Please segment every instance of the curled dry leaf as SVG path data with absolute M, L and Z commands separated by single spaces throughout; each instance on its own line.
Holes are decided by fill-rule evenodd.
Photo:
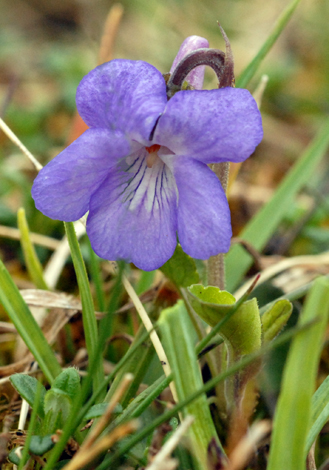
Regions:
M 20 291 L 21 294 L 26 303 L 30 306 L 49 308 L 57 308 L 69 310 L 82 311 L 82 306 L 80 301 L 79 301 L 71 295 L 64 293 L 59 293 L 53 292 L 37 289 L 25 289 Z

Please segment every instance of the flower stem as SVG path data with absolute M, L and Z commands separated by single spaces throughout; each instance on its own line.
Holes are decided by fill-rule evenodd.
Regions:
M 224 253 L 220 253 L 215 256 L 210 257 L 207 263 L 208 267 L 208 285 L 216 286 L 221 290 L 225 290 L 225 264 Z M 222 35 L 224 39 L 226 48 L 225 53 L 225 72 L 219 79 L 219 88 L 230 86 L 234 88 L 234 61 L 230 43 L 226 34 L 220 24 L 218 24 Z M 229 176 L 229 162 L 220 163 L 209 165 L 219 179 L 226 194 L 227 190 Z
M 225 268 L 224 253 L 220 253 L 216 255 L 209 258 L 208 263 L 208 285 L 219 287 L 220 291 L 225 289 Z M 224 190 L 226 193 L 228 183 L 229 169 L 229 162 L 222 162 L 224 163 L 211 164 L 211 168 L 219 179 Z

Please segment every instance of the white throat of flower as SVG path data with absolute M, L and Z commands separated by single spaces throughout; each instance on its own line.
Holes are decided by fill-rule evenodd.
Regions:
M 153 145 L 149 147 L 146 147 L 146 150 L 148 154 L 146 157 L 146 164 L 148 168 L 152 168 L 154 164 L 156 164 L 159 159 L 158 153 L 157 153 L 160 148 L 160 145 L 156 144 Z
M 170 169 L 158 155 L 159 145 L 156 144 L 150 147 L 144 147 L 138 151 L 126 158 L 126 162 L 129 166 L 124 173 L 123 192 L 124 202 L 128 204 L 127 208 L 131 211 L 137 211 L 143 208 L 149 213 L 154 215 L 154 212 L 158 212 L 163 204 L 166 204 L 172 191 L 177 191 L 176 184 L 172 173 Z

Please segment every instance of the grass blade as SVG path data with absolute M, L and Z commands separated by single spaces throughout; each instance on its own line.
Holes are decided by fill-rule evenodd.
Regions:
M 168 358 L 171 367 L 179 401 L 180 402 L 184 400 L 197 390 L 203 386 L 203 382 L 194 345 L 195 332 L 191 321 L 182 300 L 174 306 L 166 309 L 162 312 L 159 320 L 159 324 L 162 335 L 162 339 Z M 198 462 L 198 467 L 205 468 L 207 459 L 207 450 L 210 443 L 213 438 L 219 443 L 208 405 L 206 396 L 205 394 L 200 396 L 197 400 L 186 407 L 183 412 L 183 416 L 191 415 L 195 418 L 189 430 L 189 434 L 195 455 Z
M 95 369 L 93 372 L 93 385 L 95 390 L 100 387 L 104 379 L 104 373 L 102 363 L 102 356 L 100 353 L 98 360 L 95 357 L 97 351 L 98 337 L 97 325 L 92 297 L 88 278 L 84 262 L 81 253 L 77 237 L 75 231 L 73 223 L 69 222 L 64 222 L 66 232 L 69 244 L 80 293 L 82 306 L 82 315 L 87 349 L 89 357 L 89 361 L 95 364 Z
M 301 188 L 305 185 L 318 164 L 324 155 L 329 144 L 329 119 L 327 119 L 317 135 L 294 166 L 283 180 L 270 201 L 259 211 L 247 225 L 238 237 L 249 242 L 257 250 L 261 251 L 275 231 L 281 221 L 287 212 L 294 198 Z M 231 249 L 226 258 L 226 280 L 229 291 L 232 291 L 238 286 L 244 275 L 252 263 L 252 259 L 240 245 L 234 245 Z
M 269 460 L 267 470 L 305 470 L 305 455 L 302 450 L 305 446 L 311 415 L 311 400 L 314 389 L 319 359 L 325 330 L 328 319 L 329 307 L 329 280 L 319 277 L 315 282 L 307 298 L 299 320 L 301 326 L 312 320 L 318 321 L 311 329 L 300 334 L 294 339 L 289 352 L 282 381 L 282 390 L 280 394 L 274 421 Z
M 105 298 L 103 284 L 100 267 L 100 260 L 95 253 L 92 248 L 89 239 L 87 238 L 88 251 L 89 257 L 89 267 L 91 275 L 95 288 L 96 297 L 99 311 L 104 312 L 106 308 L 105 305 Z
M 26 345 L 33 355 L 50 383 L 52 383 L 56 376 L 61 373 L 61 368 L 57 361 L 53 352 L 40 328 L 23 299 L 18 289 L 1 260 L 0 261 L 0 301 L 3 305 L 10 319 L 13 323 Z
M 41 289 L 48 290 L 48 287 L 44 279 L 42 266 L 38 258 L 33 245 L 30 238 L 29 228 L 27 222 L 24 208 L 20 208 L 17 213 L 18 227 L 20 231 L 21 237 L 21 244 L 27 269 L 31 279 L 37 288 Z
M 329 376 L 328 376 L 316 391 L 312 398 L 311 407 L 311 427 L 308 433 L 306 441 L 305 452 L 305 459 L 313 443 L 316 439 L 325 424 L 329 418 Z
M 136 393 L 155 354 L 155 350 L 150 342 L 146 342 L 137 350 L 136 350 L 134 355 L 117 374 L 106 396 L 104 401 L 109 402 L 120 385 L 125 375 L 129 373 L 133 374 L 134 378 L 128 386 L 120 400 L 121 404 L 124 410 Z M 142 324 L 129 348 L 134 348 L 135 344 L 139 342 L 141 337 L 145 334 L 145 330 Z
M 276 41 L 287 24 L 293 13 L 300 2 L 300 0 L 293 0 L 286 8 L 282 13 L 276 22 L 272 31 L 255 57 L 248 65 L 238 78 L 236 81 L 236 87 L 241 88 L 246 88 L 246 87 L 257 71 L 261 63 Z

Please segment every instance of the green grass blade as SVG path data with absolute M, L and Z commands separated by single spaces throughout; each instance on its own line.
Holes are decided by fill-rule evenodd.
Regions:
M 311 407 L 311 427 L 308 433 L 306 441 L 305 452 L 305 459 L 313 443 L 316 439 L 325 424 L 329 418 L 329 376 L 328 376 L 316 391 L 312 398 Z
M 14 283 L 10 275 L 0 259 L 0 301 L 3 305 L 10 319 L 14 324 L 16 329 L 28 348 L 32 353 L 49 382 L 52 383 L 56 376 L 61 373 L 61 368 L 57 361 L 53 352 L 42 332 L 40 328 L 23 299 L 17 287 Z
M 38 258 L 36 253 L 32 242 L 30 238 L 29 228 L 27 222 L 24 208 L 20 208 L 17 213 L 18 227 L 20 231 L 21 237 L 21 244 L 23 252 L 27 270 L 29 274 L 31 279 L 37 288 L 47 290 L 48 288 L 43 276 L 43 271 L 42 266 Z
M 111 430 L 123 422 L 134 418 L 138 418 L 151 404 L 163 391 L 169 384 L 173 378 L 172 373 L 168 377 L 162 376 L 160 377 L 142 392 L 138 395 L 134 399 L 127 407 L 113 422 L 109 428 Z
M 272 31 L 255 57 L 249 64 L 241 74 L 236 81 L 236 87 L 241 88 L 246 88 L 246 87 L 257 71 L 261 63 L 276 41 L 287 24 L 293 13 L 300 2 L 300 0 L 293 0 L 286 8 L 282 13 L 276 22 L 274 26 Z
M 66 232 L 69 244 L 74 267 L 78 283 L 82 306 L 82 317 L 87 349 L 89 357 L 89 361 L 95 364 L 95 369 L 93 372 L 93 385 L 95 390 L 101 385 L 104 379 L 104 373 L 102 363 L 102 355 L 100 354 L 98 359 L 95 357 L 98 344 L 98 333 L 93 301 L 88 278 L 84 262 L 81 253 L 78 241 L 76 235 L 73 223 L 64 222 Z
M 305 457 L 304 450 L 311 417 L 311 401 L 315 386 L 315 382 L 325 329 L 328 321 L 329 305 L 329 280 L 319 277 L 315 282 L 307 298 L 298 323 L 302 325 L 312 320 L 318 321 L 311 329 L 300 334 L 294 339 L 289 352 L 282 381 L 282 385 L 274 421 L 269 460 L 267 470 L 305 470 Z
M 305 185 L 313 172 L 324 155 L 329 144 L 329 119 L 327 119 L 318 133 L 299 160 L 295 164 L 281 183 L 270 201 L 256 214 L 239 235 L 239 237 L 249 242 L 255 248 L 260 251 L 262 250 L 272 235 L 287 212 L 298 191 Z M 238 286 L 244 275 L 252 263 L 252 259 L 240 245 L 234 245 L 231 249 L 226 258 L 226 278 L 228 290 L 232 291 Z
M 101 279 L 100 263 L 99 259 L 93 250 L 90 243 L 89 239 L 87 239 L 88 250 L 89 258 L 89 267 L 91 275 L 95 288 L 97 302 L 99 311 L 104 312 L 106 308 L 105 305 L 105 298 L 102 277 Z
M 155 354 L 155 350 L 150 342 L 145 342 L 135 353 L 134 355 L 118 373 L 113 381 L 104 401 L 110 402 L 114 394 L 122 381 L 125 374 L 129 373 L 133 374 L 134 378 L 123 395 L 120 400 L 121 404 L 124 410 L 130 401 L 135 395 L 149 367 L 153 357 Z M 141 325 L 130 347 L 131 349 L 138 342 L 145 332 L 143 325 Z
M 162 335 L 162 341 L 171 367 L 176 388 L 179 402 L 184 400 L 197 390 L 203 386 L 203 382 L 194 345 L 195 332 L 191 321 L 184 305 L 183 301 L 179 301 L 175 306 L 166 309 L 160 314 L 159 324 Z M 207 460 L 207 449 L 212 439 L 215 438 L 220 446 L 212 419 L 207 401 L 206 394 L 200 396 L 197 400 L 186 407 L 183 412 L 183 416 L 190 415 L 194 416 L 194 421 L 191 426 L 188 433 L 193 447 L 193 452 L 197 459 L 200 468 L 205 468 Z

